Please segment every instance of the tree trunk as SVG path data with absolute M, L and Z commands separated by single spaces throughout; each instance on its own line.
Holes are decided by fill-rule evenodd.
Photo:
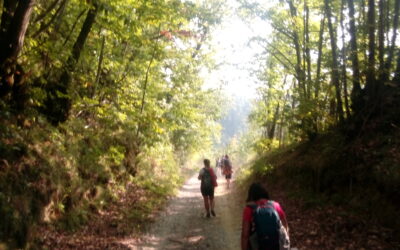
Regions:
M 399 86 L 400 84 L 400 50 L 398 51 L 397 60 L 397 65 L 396 69 L 394 73 L 395 73 L 393 80 L 393 82 Z
M 394 55 L 395 48 L 396 43 L 397 31 L 399 23 L 399 14 L 400 4 L 400 0 L 395 0 L 395 6 L 394 13 L 393 26 L 392 30 L 393 30 L 390 47 L 389 48 L 388 57 L 385 63 L 385 65 L 383 81 L 387 81 L 389 79 L 389 75 L 391 67 L 392 67 L 392 63 Z
M 280 106 L 279 103 L 278 104 L 275 111 L 272 123 L 268 133 L 268 138 L 271 140 L 273 140 L 275 136 L 276 124 L 278 119 Z
M 79 35 L 72 49 L 71 55 L 68 59 L 61 75 L 58 82 L 49 87 L 47 99 L 45 103 L 46 108 L 45 113 L 50 121 L 55 125 L 56 125 L 67 120 L 69 116 L 69 112 L 71 107 L 71 100 L 68 94 L 70 88 L 71 78 L 71 74 L 73 73 L 78 62 L 84 45 L 92 27 L 95 21 L 96 16 L 98 11 L 98 5 L 94 4 L 93 8 L 91 8 L 87 14 L 86 18 L 84 22 Z M 60 92 L 63 96 L 58 96 Z
M 368 39 L 368 60 L 366 78 L 366 85 L 365 89 L 368 100 L 368 105 L 376 101 L 379 95 L 379 91 L 377 82 L 375 76 L 375 28 L 376 30 L 375 21 L 375 0 L 368 0 L 368 11 L 367 15 L 368 17 L 367 21 Z
M 325 13 L 324 13 L 320 23 L 319 39 L 318 44 L 318 51 L 317 66 L 317 70 L 315 82 L 316 86 L 315 87 L 315 99 L 317 100 L 319 95 L 320 87 L 320 75 L 321 71 L 322 53 L 322 47 L 324 38 L 323 37 L 324 30 L 325 24 Z
M 296 73 L 298 77 L 299 85 L 301 87 L 300 94 L 302 89 L 303 95 L 301 95 L 305 98 L 307 93 L 305 83 L 305 75 L 304 70 L 302 67 L 302 62 L 301 49 L 299 37 L 297 30 L 296 31 L 297 28 L 295 24 L 295 20 L 293 20 L 293 40 L 295 48 L 296 54 Z M 288 0 L 288 2 L 292 19 L 295 19 L 297 16 L 295 7 L 292 0 Z
M 350 55 L 352 63 L 353 81 L 353 88 L 351 93 L 352 107 L 355 112 L 356 112 L 360 109 L 362 105 L 360 104 L 361 100 L 361 91 L 360 76 L 360 72 L 358 54 L 357 38 L 355 22 L 355 15 L 354 4 L 353 0 L 347 0 L 348 4 L 349 12 L 350 24 L 349 22 L 350 30 L 349 28 L 350 36 L 350 44 L 351 50 Z
M 2 12 L 0 30 L 0 48 L 2 49 L 8 45 L 4 44 L 6 43 L 7 36 L 6 36 L 8 29 L 9 31 L 9 26 L 14 16 L 15 11 L 17 7 L 18 1 L 14 0 L 4 0 L 3 4 L 3 8 Z
M 309 26 L 309 9 L 307 3 L 307 1 L 306 0 L 304 4 L 305 14 L 305 53 L 307 72 L 307 99 L 310 99 L 311 95 L 311 81 L 312 83 L 311 74 L 311 60 L 310 51 Z
M 34 4 L 35 4 L 35 0 L 20 0 L 17 8 L 13 17 L 11 21 L 8 29 L 5 35 L 6 35 L 5 41 L 0 49 L 2 52 L 0 56 L 0 65 L 2 65 L 5 61 L 10 60 L 14 61 L 17 57 L 23 46 L 26 31 L 29 24 L 30 19 Z
M 69 33 L 65 39 L 63 45 L 64 46 L 65 46 L 74 31 L 77 24 L 80 19 L 86 11 L 85 9 L 81 11 L 75 19 L 74 24 L 73 24 L 71 29 Z
M 15 79 L 21 79 L 21 72 L 17 70 L 17 58 L 23 46 L 26 32 L 31 16 L 32 11 L 35 4 L 35 0 L 18 0 L 18 6 L 15 6 L 15 2 L 11 3 L 7 1 L 4 2 L 4 7 L 2 17 L 1 31 L 2 35 L 0 42 L 0 97 L 7 95 L 11 90 L 14 85 L 21 84 Z M 15 12 L 13 11 L 15 7 Z
M 382 85 L 382 81 L 384 76 L 384 69 L 385 65 L 384 64 L 385 44 L 385 27 L 386 21 L 384 21 L 388 18 L 385 18 L 385 8 L 386 10 L 385 1 L 383 0 L 379 0 L 379 16 L 378 37 L 378 50 L 379 70 L 379 79 Z
M 91 94 L 92 99 L 95 95 L 97 91 L 97 87 L 99 83 L 101 72 L 103 59 L 104 55 L 105 41 L 105 37 L 103 34 L 102 41 L 100 51 L 99 61 L 98 64 L 96 76 L 94 83 L 93 90 Z
M 343 89 L 345 106 L 346 114 L 347 117 L 350 117 L 350 112 L 348 96 L 347 80 L 346 65 L 347 58 L 346 53 L 346 48 L 345 35 L 344 18 L 344 10 L 345 0 L 341 1 L 340 21 L 340 22 L 342 33 L 341 37 L 342 41 L 342 73 Z
M 332 56 L 332 73 L 331 71 L 332 82 L 335 87 L 336 97 L 336 111 L 340 122 L 344 121 L 343 105 L 341 95 L 341 91 L 340 87 L 338 63 L 337 48 L 335 32 L 333 26 L 331 19 L 331 10 L 329 4 L 329 0 L 324 0 L 325 4 L 325 9 L 327 17 L 328 22 L 328 26 L 330 37 Z

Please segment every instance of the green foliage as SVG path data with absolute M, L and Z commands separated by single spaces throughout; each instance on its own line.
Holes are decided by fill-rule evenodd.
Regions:
M 28 98 L 24 113 L 18 113 L 10 103 L 0 100 L 1 119 L 0 132 L 0 216 L 6 220 L 0 224 L 0 241 L 12 246 L 24 247 L 30 239 L 31 228 L 39 222 L 56 222 L 63 228 L 74 230 L 89 220 L 93 211 L 100 210 L 107 204 L 120 198 L 120 192 L 126 191 L 127 184 L 132 183 L 149 194 L 149 199 L 138 202 L 137 206 L 126 212 L 126 216 L 142 220 L 182 183 L 181 166 L 203 151 L 210 150 L 220 114 L 219 106 L 216 92 L 201 89 L 203 82 L 199 75 L 201 68 L 211 66 L 207 41 L 209 30 L 220 21 L 223 1 L 206 1 L 199 3 L 175 0 L 171 1 L 87 1 L 60 1 L 47 13 L 53 2 L 37 1 L 25 39 L 23 51 L 19 57 L 19 63 L 27 73 L 24 84 Z M 53 120 L 47 106 L 51 93 L 61 100 L 65 97 L 71 104 L 65 114 L 68 119 L 55 127 L 49 124 L 44 117 Z M 80 55 L 73 70 L 69 71 L 71 55 L 76 52 L 77 41 L 89 9 L 95 8 L 94 4 L 98 4 L 98 12 L 84 44 L 79 49 Z M 56 89 L 65 71 L 71 79 L 65 92 Z
M 384 4 L 382 10 L 376 5 L 374 12 L 376 16 L 374 30 L 382 36 L 376 38 L 375 44 L 372 48 L 368 43 L 370 35 L 368 29 L 369 18 L 366 3 L 358 1 L 354 2 L 356 17 L 354 21 L 356 30 L 354 35 L 347 28 L 352 19 L 348 18 L 349 12 L 349 7 L 346 1 L 324 1 L 268 1 L 263 3 L 251 0 L 243 0 L 239 11 L 245 19 L 250 22 L 254 19 L 265 20 L 271 29 L 271 33 L 266 37 L 255 37 L 249 42 L 257 43 L 266 49 L 257 57 L 259 67 L 255 74 L 263 85 L 259 90 L 259 100 L 251 116 L 251 121 L 263 130 L 261 142 L 266 138 L 279 140 L 280 146 L 305 139 L 314 139 L 317 133 L 322 133 L 332 127 L 337 125 L 344 120 L 340 110 L 344 110 L 346 118 L 353 119 L 352 115 L 359 115 L 357 108 L 363 101 L 357 99 L 357 88 L 353 84 L 357 78 L 354 67 L 360 72 L 360 84 L 364 92 L 359 94 L 367 98 L 369 85 L 384 89 L 384 81 L 382 77 L 382 67 L 388 67 L 389 72 L 396 72 L 394 61 L 389 62 L 387 48 L 391 46 L 397 47 L 392 41 L 382 42 L 391 37 L 391 29 L 397 29 L 392 22 L 398 14 L 392 9 Z M 372 60 L 367 57 L 373 53 L 381 55 L 378 63 L 377 55 L 375 69 L 381 68 L 375 72 L 370 72 L 377 81 L 368 82 L 369 64 Z M 348 38 L 353 35 L 359 50 L 356 54 L 359 63 L 355 64 L 352 52 L 352 46 Z M 387 99 L 387 94 L 377 98 L 377 91 L 369 97 L 371 102 Z M 336 54 L 334 59 L 332 43 L 337 43 Z M 328 17 L 333 24 L 328 28 Z M 331 13 L 327 13 L 327 6 L 331 8 Z M 337 86 L 333 78 L 339 78 Z M 367 106 L 362 112 L 371 108 Z M 333 66 L 335 61 L 339 66 Z M 382 28 L 386 25 L 388 29 Z M 385 20 L 390 20 L 387 24 Z

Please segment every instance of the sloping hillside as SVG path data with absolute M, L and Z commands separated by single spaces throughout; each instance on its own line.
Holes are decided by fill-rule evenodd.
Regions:
M 400 128 L 396 119 L 389 119 L 388 115 L 372 119 L 363 125 L 359 131 L 349 129 L 348 123 L 345 129 L 338 129 L 317 137 L 312 141 L 307 142 L 279 151 L 268 154 L 257 161 L 253 167 L 255 171 L 255 176 L 263 175 L 262 180 L 273 186 L 278 186 L 277 190 L 282 189 L 286 192 L 289 206 L 301 206 L 308 209 L 307 216 L 313 215 L 319 218 L 318 227 L 314 227 L 313 231 L 315 235 L 319 234 L 318 230 L 324 230 L 325 226 L 332 227 L 333 237 L 339 237 L 339 233 L 350 242 L 356 243 L 365 241 L 364 247 L 373 247 L 366 242 L 370 239 L 385 242 L 387 248 L 400 248 L 399 239 L 400 220 L 398 216 L 400 205 L 398 198 L 400 194 Z M 307 228 L 307 223 L 301 227 Z M 310 234 L 305 238 L 310 239 Z

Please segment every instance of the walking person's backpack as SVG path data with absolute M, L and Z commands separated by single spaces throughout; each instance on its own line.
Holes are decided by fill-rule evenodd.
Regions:
M 232 165 L 229 159 L 224 159 L 223 166 L 223 171 L 224 175 L 227 175 L 232 174 Z
M 253 221 L 255 230 L 251 237 L 251 241 L 252 249 L 290 249 L 290 245 L 288 236 L 286 230 L 282 224 L 279 216 L 273 205 L 273 201 L 269 201 L 263 205 L 258 205 L 254 204 L 248 206 L 252 208 L 253 212 Z
M 202 170 L 204 170 L 201 183 L 201 186 L 205 188 L 212 188 L 214 186 L 213 181 L 212 175 L 211 174 L 209 170 L 205 168 Z

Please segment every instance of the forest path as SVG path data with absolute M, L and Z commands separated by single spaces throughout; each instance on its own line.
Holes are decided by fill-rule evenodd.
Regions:
M 220 174 L 218 174 L 218 186 L 215 191 L 215 207 L 216 217 L 205 218 L 203 200 L 200 191 L 200 182 L 197 178 L 197 173 L 187 181 L 183 186 L 177 196 L 170 200 L 166 206 L 166 208 L 158 217 L 154 224 L 153 223 L 139 242 L 135 241 L 129 242 L 129 240 L 120 243 L 132 249 L 138 249 L 142 250 L 155 249 L 240 249 L 240 238 L 242 205 L 234 195 L 233 190 L 235 186 L 234 179 L 231 184 L 231 188 L 227 189 L 226 182 Z

